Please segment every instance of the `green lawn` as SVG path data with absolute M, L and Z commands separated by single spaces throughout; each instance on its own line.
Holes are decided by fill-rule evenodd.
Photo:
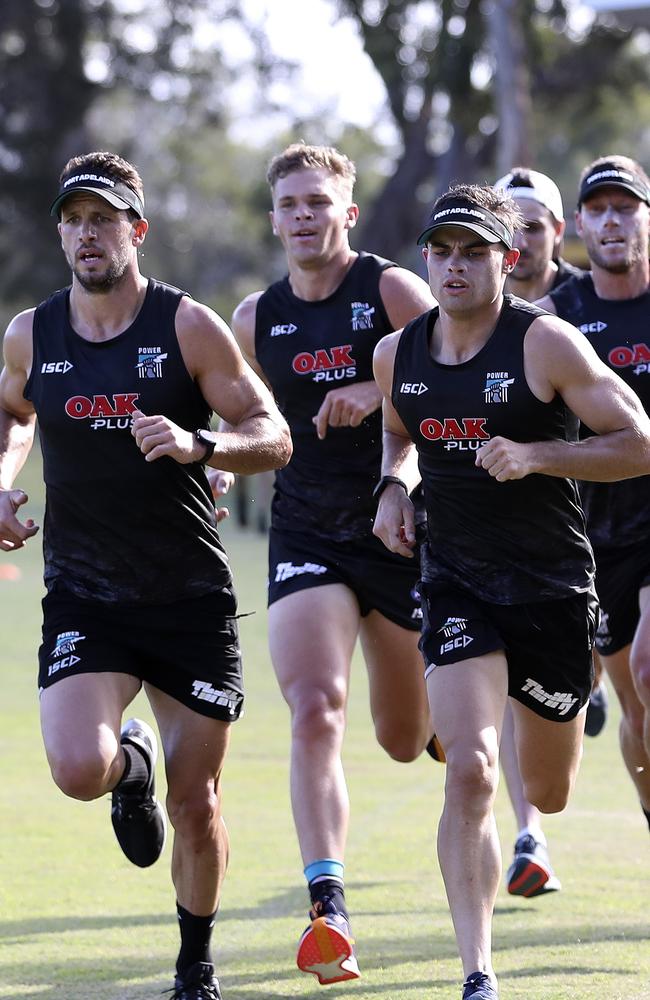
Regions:
M 263 538 L 228 523 L 222 529 L 237 579 L 241 610 L 257 612 L 241 621 L 247 690 L 247 712 L 235 729 L 225 780 L 225 811 L 232 842 L 231 863 L 215 935 L 224 1000 L 338 996 L 392 1000 L 459 1000 L 461 974 L 435 852 L 435 828 L 441 804 L 444 768 L 425 757 L 408 766 L 391 762 L 373 743 L 362 660 L 355 664 L 345 756 L 353 809 L 347 865 L 348 895 L 363 978 L 324 988 L 294 968 L 296 941 L 306 922 L 306 898 L 288 800 L 288 717 L 272 674 L 265 643 L 265 555 Z M 169 877 L 170 845 L 155 868 L 140 872 L 125 861 L 112 837 L 108 799 L 84 805 L 65 799 L 51 783 L 40 741 L 35 683 L 35 655 L 39 640 L 41 580 L 39 543 L 12 557 L 0 557 L 20 567 L 20 580 L 0 583 L 2 696 L 0 700 L 0 998 L 51 1000 L 151 1000 L 170 987 L 177 946 L 173 891 Z M 617 750 L 615 711 L 601 737 L 588 741 L 578 786 L 569 809 L 545 823 L 554 861 L 564 892 L 539 901 L 518 901 L 500 892 L 495 922 L 495 960 L 504 1000 L 650 1000 L 650 839 Z M 504 789 L 499 792 L 498 814 L 507 865 L 515 830 Z M 32 492 L 30 511 L 41 517 L 36 463 L 32 461 L 19 483 Z M 139 696 L 136 711 L 152 721 L 146 701 Z

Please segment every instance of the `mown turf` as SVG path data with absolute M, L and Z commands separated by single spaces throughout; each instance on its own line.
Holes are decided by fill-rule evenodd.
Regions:
M 426 756 L 408 766 L 389 761 L 372 740 L 363 663 L 355 661 L 345 758 L 353 809 L 347 865 L 348 900 L 353 916 L 362 980 L 322 988 L 294 968 L 296 941 L 305 924 L 307 904 L 288 801 L 288 717 L 272 673 L 266 649 L 264 595 L 266 570 L 263 538 L 226 523 L 223 532 L 237 577 L 241 611 L 256 611 L 241 621 L 247 688 L 247 711 L 235 730 L 225 781 L 225 810 L 232 843 L 231 863 L 215 935 L 224 1000 L 358 996 L 359 1000 L 459 1000 L 460 968 L 435 853 L 435 830 L 446 772 Z M 21 580 L 0 583 L 0 998 L 51 1000 L 151 1000 L 170 987 L 177 944 L 173 892 L 169 877 L 170 844 L 156 867 L 143 872 L 128 865 L 117 848 L 109 821 L 109 799 L 84 805 L 64 799 L 51 782 L 41 746 L 34 676 L 40 624 L 41 569 L 38 543 L 4 561 L 20 567 Z M 504 1000 L 650 1000 L 650 837 L 618 753 L 615 716 L 598 739 L 588 741 L 577 790 L 567 812 L 546 822 L 553 861 L 564 887 L 562 893 L 537 901 L 517 900 L 500 891 L 495 922 L 495 958 Z M 507 866 L 516 827 L 503 789 L 498 798 L 498 816 Z M 32 492 L 31 510 L 42 517 L 35 462 L 20 480 Z M 139 695 L 135 710 L 152 721 L 146 701 Z

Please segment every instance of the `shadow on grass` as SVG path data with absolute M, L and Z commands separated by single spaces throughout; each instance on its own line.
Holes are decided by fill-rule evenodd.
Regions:
M 69 956 L 64 961 L 43 963 L 31 974 L 26 972 L 24 963 L 0 963 L 2 982 L 5 989 L 14 985 L 14 992 L 3 994 L 14 1000 L 88 1000 L 95 996 L 115 1000 L 152 1000 L 170 989 L 174 956 L 170 956 L 169 968 L 161 979 L 160 960 L 125 956 L 115 960 L 114 968 L 80 957 L 71 963 Z M 457 959 L 456 945 L 451 933 L 435 934 L 433 930 L 413 936 L 374 938 L 359 953 L 362 969 L 373 981 L 339 985 L 362 997 L 409 993 L 414 990 L 457 989 L 459 981 L 433 977 L 433 962 Z M 323 992 L 314 981 L 314 990 L 294 968 L 285 943 L 280 947 L 252 947 L 248 956 L 249 967 L 244 971 L 228 971 L 227 961 L 222 971 L 224 991 L 227 1000 L 259 1000 L 270 995 L 278 1000 L 323 998 Z M 571 936 L 577 939 L 570 966 L 559 957 L 557 963 L 536 968 L 499 968 L 499 977 L 504 985 L 521 977 L 570 976 L 592 976 L 599 973 L 619 977 L 629 974 L 629 969 L 582 967 L 574 964 L 578 948 L 610 941 L 647 944 L 647 937 L 642 928 L 623 924 L 605 927 L 571 927 Z M 60 933 L 118 926 L 123 927 L 153 926 L 169 923 L 170 914 L 128 918 L 120 916 L 26 921 L 0 926 L 1 933 L 10 925 L 14 934 Z M 524 947 L 532 949 L 566 945 L 566 927 L 543 929 L 532 927 L 508 932 L 507 938 L 496 942 L 496 952 Z M 424 965 L 418 975 L 413 977 L 413 966 Z M 341 995 L 338 987 L 332 987 L 331 996 Z M 259 921 L 261 911 L 257 907 L 254 912 Z M 249 911 L 238 911 L 239 919 Z M 411 966 L 406 976 L 403 966 Z M 268 989 L 271 982 L 274 987 L 271 995 Z

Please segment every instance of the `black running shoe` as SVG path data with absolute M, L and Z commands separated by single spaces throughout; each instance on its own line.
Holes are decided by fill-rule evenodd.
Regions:
M 170 1000 L 222 1000 L 219 983 L 215 975 L 214 965 L 209 963 L 199 962 L 190 967 L 182 976 L 177 975 L 175 979 L 175 985 L 171 993 Z
M 134 864 L 143 868 L 152 865 L 162 853 L 166 836 L 166 819 L 162 807 L 155 797 L 155 765 L 157 757 L 157 742 L 154 732 L 147 723 L 135 718 L 127 721 L 121 730 L 121 743 L 128 743 L 138 748 L 145 756 L 149 769 L 149 782 L 143 789 L 134 793 L 121 792 L 116 789 L 112 793 L 111 820 L 117 839 L 124 854 Z
M 561 890 L 561 883 L 554 873 L 550 863 L 547 849 L 530 834 L 524 834 L 515 842 L 514 853 L 514 859 L 507 872 L 507 889 L 509 894 L 530 898 Z
M 608 691 L 602 678 L 591 693 L 587 708 L 585 724 L 585 734 L 591 737 L 595 737 L 601 732 L 605 725 L 608 713 Z
M 488 974 L 477 971 L 468 977 L 463 986 L 462 1000 L 498 1000 L 498 992 L 496 987 L 493 983 Z

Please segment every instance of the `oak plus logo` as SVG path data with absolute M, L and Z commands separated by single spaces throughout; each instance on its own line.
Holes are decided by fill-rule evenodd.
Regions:
M 419 429 L 422 436 L 425 440 L 432 442 L 441 442 L 445 450 L 472 451 L 477 451 L 483 442 L 489 440 L 490 436 L 486 428 L 487 419 L 483 417 L 445 418 L 441 419 L 429 417 L 421 421 Z
M 139 397 L 139 393 L 114 393 L 110 399 L 107 395 L 100 394 L 89 397 L 78 395 L 69 398 L 64 406 L 67 416 L 75 420 L 89 420 L 92 430 L 124 430 L 130 428 L 133 412 L 136 408 L 136 402 Z
M 138 361 L 136 366 L 140 379 L 161 379 L 163 376 L 163 369 L 162 362 L 168 359 L 168 354 L 162 352 L 162 347 L 138 347 Z
M 510 378 L 508 372 L 488 372 L 486 375 L 486 381 L 484 391 L 484 402 L 489 404 L 494 403 L 508 403 L 508 389 L 514 382 L 514 378 Z
M 610 364 L 614 369 L 618 369 L 632 367 L 634 375 L 647 374 L 650 370 L 650 349 L 646 343 L 638 343 L 631 346 L 621 346 L 613 348 L 608 355 L 608 360 Z
M 366 302 L 352 302 L 351 305 L 352 314 L 351 319 L 352 330 L 355 331 L 373 329 L 373 318 L 375 311 L 375 307 Z
M 308 375 L 315 381 L 333 382 L 355 377 L 357 372 L 356 362 L 351 353 L 353 345 L 348 344 L 327 348 L 318 349 L 314 352 L 301 352 L 292 359 L 292 370 L 299 375 Z

